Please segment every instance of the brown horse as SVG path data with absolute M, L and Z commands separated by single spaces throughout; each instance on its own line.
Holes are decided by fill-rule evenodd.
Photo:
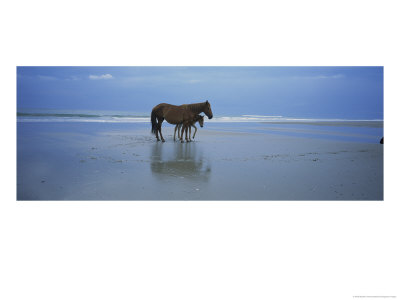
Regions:
M 197 132 L 197 128 L 195 125 L 195 123 L 199 122 L 200 127 L 203 127 L 204 123 L 204 116 L 200 115 L 196 115 L 192 121 L 189 125 L 189 142 L 191 139 L 191 127 L 194 127 L 195 129 L 194 136 L 193 134 L 193 139 L 194 139 Z M 182 135 L 181 133 L 180 135 L 180 130 L 183 124 L 180 124 L 176 125 L 174 133 L 174 142 L 175 140 L 176 132 L 178 129 L 178 139 L 181 139 Z M 187 131 L 187 127 L 185 130 Z
M 165 119 L 169 124 L 183 124 L 182 134 L 185 128 L 189 126 L 197 114 L 204 112 L 210 120 L 213 116 L 210 103 L 207 100 L 206 102 L 183 105 L 184 106 L 177 106 L 165 103 L 159 104 L 152 109 L 151 118 L 152 128 L 152 132 L 156 135 L 157 141 L 160 141 L 158 134 L 159 132 L 162 141 L 165 142 L 161 130 L 162 123 Z M 180 140 L 183 142 L 182 135 Z M 186 138 L 187 141 L 187 135 Z

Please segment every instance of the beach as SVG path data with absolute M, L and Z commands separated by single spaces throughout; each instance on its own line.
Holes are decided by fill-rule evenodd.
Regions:
M 23 200 L 383 200 L 383 145 L 379 144 L 382 127 L 367 123 L 352 123 L 353 130 L 346 130 L 352 126 L 343 123 L 311 124 L 307 122 L 286 124 L 245 123 L 211 123 L 206 120 L 204 128 L 199 128 L 195 140 L 189 143 L 173 142 L 173 126 L 163 123 L 163 134 L 167 142 L 158 142 L 150 132 L 150 123 L 52 122 L 17 122 L 17 200 Z

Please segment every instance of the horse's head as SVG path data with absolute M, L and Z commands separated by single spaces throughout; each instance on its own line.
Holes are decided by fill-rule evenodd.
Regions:
M 197 118 L 196 118 L 199 123 L 200 127 L 203 127 L 204 123 L 204 116 L 200 115 L 198 115 Z
M 208 119 L 212 119 L 213 115 L 211 108 L 211 106 L 209 102 L 208 103 L 208 99 L 205 104 L 204 113 L 207 115 Z

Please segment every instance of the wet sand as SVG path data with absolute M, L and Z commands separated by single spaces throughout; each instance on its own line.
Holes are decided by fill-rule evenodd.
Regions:
M 150 132 L 148 124 L 51 123 L 18 123 L 17 148 L 17 199 L 22 200 L 383 200 L 383 146 L 378 143 L 354 142 L 320 138 L 313 138 L 275 133 L 240 130 L 240 125 L 236 125 L 235 130 L 230 130 L 231 125 L 221 125 L 217 128 L 210 123 L 196 133 L 196 141 L 189 143 L 173 142 L 173 126 L 165 126 L 164 131 L 165 143 L 157 142 Z

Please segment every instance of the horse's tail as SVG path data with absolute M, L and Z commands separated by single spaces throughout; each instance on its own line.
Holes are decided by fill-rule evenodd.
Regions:
M 154 134 L 156 134 L 158 129 L 158 123 L 157 125 L 156 115 L 154 110 L 152 110 L 151 117 L 152 130 L 150 131 Z

